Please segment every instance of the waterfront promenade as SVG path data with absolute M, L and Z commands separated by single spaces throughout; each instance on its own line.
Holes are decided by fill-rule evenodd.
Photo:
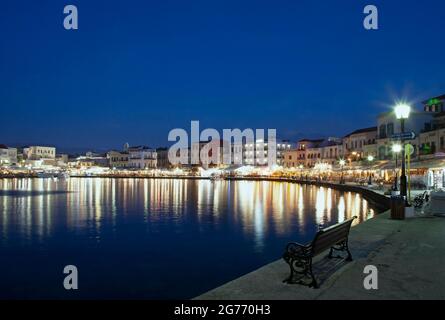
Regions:
M 286 263 L 281 259 L 197 297 L 196 299 L 222 300 L 229 299 L 343 299 L 445 299 L 445 277 L 443 271 L 445 260 L 445 218 L 435 217 L 421 217 L 399 221 L 390 219 L 388 211 L 352 228 L 350 235 L 350 247 L 354 258 L 354 262 L 346 263 L 335 259 L 329 260 L 322 255 L 315 259 L 316 270 L 322 283 L 320 289 L 312 289 L 304 286 L 285 284 L 281 281 L 288 276 L 289 269 Z M 378 290 L 364 290 L 363 281 L 365 276 L 363 272 L 365 265 L 375 265 L 378 269 Z

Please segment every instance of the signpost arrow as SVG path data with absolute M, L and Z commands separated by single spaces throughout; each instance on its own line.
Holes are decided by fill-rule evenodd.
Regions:
M 395 134 L 390 138 L 393 140 L 412 140 L 416 138 L 416 134 L 413 132 L 408 132 L 404 133 Z

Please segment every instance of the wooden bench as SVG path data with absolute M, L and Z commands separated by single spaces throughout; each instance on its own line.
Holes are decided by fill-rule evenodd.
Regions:
M 290 276 L 283 281 L 286 283 L 297 283 L 307 285 L 300 279 L 304 277 L 310 277 L 313 281 L 307 286 L 315 288 L 318 288 L 318 284 L 314 276 L 312 269 L 312 262 L 313 258 L 330 248 L 330 251 L 328 257 L 332 259 L 333 250 L 346 251 L 347 253 L 346 261 L 352 261 L 352 256 L 349 250 L 348 243 L 348 238 L 351 225 L 356 216 L 352 217 L 352 218 L 324 229 L 318 231 L 311 243 L 304 245 L 297 243 L 289 243 L 286 248 L 282 258 L 289 264 L 290 270 Z M 295 275 L 300 275 L 299 279 L 295 282 L 294 278 Z

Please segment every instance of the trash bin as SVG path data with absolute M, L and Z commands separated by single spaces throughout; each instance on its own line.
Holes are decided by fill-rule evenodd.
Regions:
M 393 195 L 395 196 L 391 196 L 390 206 L 391 210 L 391 219 L 401 220 L 405 219 L 405 201 L 403 196 L 397 195 Z

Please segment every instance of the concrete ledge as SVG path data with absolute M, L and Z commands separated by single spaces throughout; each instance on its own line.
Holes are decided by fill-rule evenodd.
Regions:
M 282 283 L 283 279 L 287 277 L 289 270 L 287 264 L 281 259 L 195 298 L 196 299 L 222 300 L 231 299 L 285 300 L 306 299 L 445 299 L 445 276 L 443 272 L 445 260 L 445 218 L 419 218 L 401 221 L 391 220 L 387 212 L 351 228 L 350 239 L 350 245 L 354 260 L 353 262 L 335 266 L 333 271 L 321 285 L 320 289 L 313 289 L 298 285 L 291 285 Z M 365 276 L 363 272 L 365 265 L 374 265 L 378 268 L 379 290 L 364 290 L 363 281 Z M 325 258 L 327 252 L 316 259 L 315 264 L 321 263 Z

